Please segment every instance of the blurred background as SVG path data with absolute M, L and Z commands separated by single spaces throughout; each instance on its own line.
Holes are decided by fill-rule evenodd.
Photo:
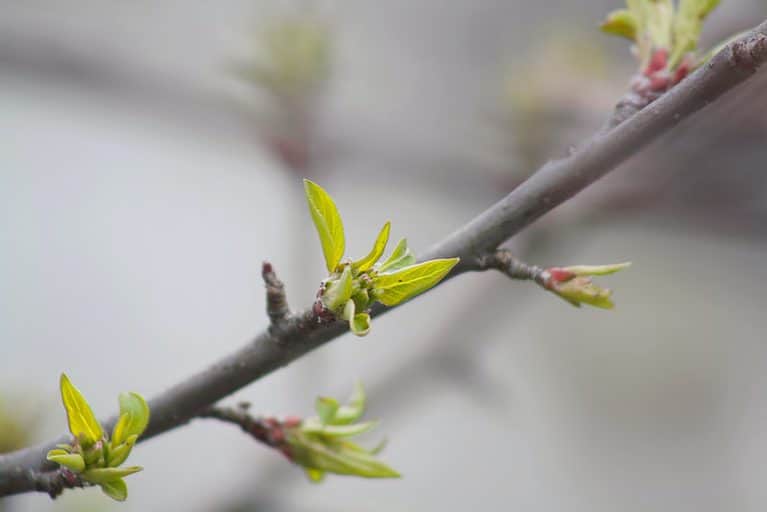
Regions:
M 46 439 L 65 431 L 65 414 L 58 400 L 58 374 L 66 370 L 102 418 L 112 413 L 123 389 L 152 396 L 238 347 L 267 325 L 259 264 L 270 260 L 286 284 L 293 309 L 309 306 L 325 268 L 304 201 L 300 178 L 311 177 L 331 192 L 344 216 L 350 254 L 363 254 L 383 221 L 392 219 L 394 239 L 405 236 L 422 251 L 500 198 L 549 158 L 559 157 L 601 125 L 635 69 L 626 42 L 599 34 L 597 24 L 622 1 L 422 0 L 307 2 L 228 0 L 218 2 L 73 0 L 2 0 L 0 36 L 0 452 Z M 370 417 L 382 419 L 378 432 L 390 440 L 382 458 L 405 475 L 401 481 L 369 481 L 330 475 L 322 485 L 311 485 L 300 470 L 229 425 L 201 420 L 140 445 L 130 457 L 146 471 L 129 478 L 130 499 L 119 506 L 95 490 L 65 492 L 55 503 L 42 494 L 0 499 L 2 512 L 139 510 L 320 511 L 464 510 L 481 504 L 486 510 L 569 511 L 761 511 L 767 507 L 767 354 L 764 284 L 767 280 L 767 72 L 687 122 L 510 243 L 521 258 L 542 265 L 633 261 L 634 267 L 604 282 L 616 291 L 616 310 L 577 309 L 528 283 L 512 282 L 492 273 L 463 276 L 378 320 L 368 338 L 344 337 L 232 396 L 225 403 L 249 400 L 255 412 L 309 415 L 316 394 L 345 397 L 358 377 L 367 384 Z M 705 45 L 761 22 L 767 14 L 764 0 L 725 0 L 706 25 Z

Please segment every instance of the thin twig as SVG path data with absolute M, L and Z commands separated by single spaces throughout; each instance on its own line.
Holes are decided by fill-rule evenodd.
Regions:
M 272 326 L 277 327 L 290 316 L 290 311 L 284 285 L 278 278 L 271 263 L 265 261 L 262 265 L 262 276 L 266 289 L 266 310 Z
M 709 62 L 663 96 L 607 133 L 600 133 L 566 158 L 548 163 L 503 199 L 422 255 L 422 259 L 459 256 L 461 260 L 449 277 L 469 271 L 481 270 L 480 258 L 551 210 L 569 199 L 685 119 L 750 77 L 767 59 L 767 21 L 745 37 L 729 45 Z M 215 402 L 345 333 L 349 327 L 341 322 L 321 326 L 311 311 L 287 318 L 278 333 L 265 330 L 242 348 L 150 400 L 152 418 L 142 441 L 183 424 Z M 0 496 L 37 490 L 35 481 L 24 476 L 31 470 L 43 471 L 53 469 L 44 456 L 58 441 L 53 441 L 0 456 Z M 379 306 L 371 312 L 377 315 L 391 309 Z M 116 421 L 113 417 L 104 423 L 109 431 Z

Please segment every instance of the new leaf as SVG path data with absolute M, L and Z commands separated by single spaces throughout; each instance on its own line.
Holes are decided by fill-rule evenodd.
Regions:
M 411 298 L 429 289 L 441 281 L 458 262 L 458 258 L 432 260 L 406 267 L 391 273 L 381 273 L 374 278 L 373 283 L 376 294 L 376 299 L 387 306 L 393 306 Z
M 327 192 L 317 184 L 309 180 L 304 180 L 305 192 L 310 213 L 318 233 L 326 262 L 327 270 L 332 273 L 340 262 L 345 250 L 345 241 L 342 220 L 335 204 Z
M 65 374 L 62 374 L 60 380 L 60 387 L 62 400 L 66 410 L 70 431 L 74 437 L 80 441 L 85 449 L 90 447 L 103 437 L 103 433 L 102 428 L 92 411 L 88 403 L 80 392 L 71 382 Z

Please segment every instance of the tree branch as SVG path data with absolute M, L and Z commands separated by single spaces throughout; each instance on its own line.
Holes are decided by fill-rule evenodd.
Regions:
M 482 269 L 482 261 L 501 244 L 543 215 L 569 199 L 685 119 L 750 77 L 767 59 L 767 21 L 743 38 L 729 45 L 709 62 L 659 99 L 606 133 L 600 133 L 567 157 L 547 164 L 503 199 L 422 255 L 422 260 L 458 256 L 461 260 L 449 277 Z M 217 401 L 346 332 L 349 328 L 342 321 L 323 325 L 311 310 L 284 319 L 279 330 L 267 329 L 237 351 L 223 358 L 208 368 L 177 384 L 149 401 L 152 417 L 142 441 L 184 424 Z M 56 469 L 44 456 L 56 443 L 67 441 L 68 437 L 0 456 L 0 496 L 39 490 L 35 479 L 29 474 Z M 371 311 L 376 316 L 390 309 L 378 305 Z M 113 417 L 104 424 L 110 431 L 115 421 Z

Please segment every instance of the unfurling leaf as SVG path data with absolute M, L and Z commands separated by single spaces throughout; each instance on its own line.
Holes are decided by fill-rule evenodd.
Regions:
M 70 431 L 75 438 L 78 439 L 84 448 L 89 448 L 103 437 L 103 432 L 100 424 L 93 413 L 88 403 L 78 389 L 74 386 L 66 375 L 62 373 L 60 380 L 60 387 L 62 399 L 67 414 Z
M 576 277 L 567 281 L 555 285 L 552 290 L 561 297 L 577 307 L 580 307 L 581 303 L 605 309 L 612 309 L 614 305 L 610 298 L 611 294 L 611 290 L 602 288 L 596 285 L 587 277 Z
M 87 481 L 96 484 L 102 484 L 114 481 L 134 473 L 141 471 L 144 468 L 137 466 L 132 466 L 123 468 L 115 467 L 89 469 L 81 473 L 81 477 Z
M 358 420 L 364 413 L 366 402 L 366 397 L 364 389 L 361 382 L 357 381 L 352 395 L 347 405 L 342 406 L 335 412 L 335 424 L 349 424 Z
M 397 478 L 401 475 L 381 461 L 377 459 L 362 447 L 348 441 L 322 441 L 297 432 L 290 441 L 292 454 L 296 463 L 311 469 L 343 475 L 351 475 L 369 478 Z
M 623 37 L 635 41 L 637 37 L 637 20 L 635 15 L 630 10 L 622 9 L 610 13 L 600 27 L 603 32 Z
M 458 258 L 432 260 L 402 268 L 393 272 L 378 274 L 373 280 L 376 299 L 387 306 L 393 306 L 411 298 L 429 289 L 441 281 L 458 262 Z
M 353 291 L 353 285 L 352 272 L 350 266 L 346 265 L 343 271 L 338 279 L 330 280 L 322 298 L 323 302 L 327 308 L 337 314 L 341 308 L 345 307 L 352 295 Z
M 363 433 L 373 428 L 378 423 L 373 421 L 344 425 L 340 425 L 326 424 L 309 420 L 305 420 L 301 428 L 304 433 L 312 434 L 316 434 L 333 438 L 352 437 Z
M 382 264 L 378 271 L 382 273 L 387 272 L 392 272 L 401 268 L 414 264 L 416 260 L 415 257 L 408 247 L 407 240 L 403 238 L 399 241 L 391 255 Z
M 85 468 L 85 462 L 82 456 L 76 453 L 68 453 L 63 450 L 57 449 L 49 451 L 46 458 L 50 461 L 54 462 L 66 467 L 76 473 L 82 472 Z
M 390 228 L 390 222 L 387 221 L 382 228 L 369 254 L 363 258 L 354 262 L 352 265 L 353 270 L 360 272 L 363 272 L 368 270 L 380 259 L 384 252 L 389 238 Z
M 564 267 L 562 270 L 568 271 L 577 276 L 599 276 L 612 274 L 625 269 L 631 266 L 631 262 L 623 262 L 623 263 L 589 266 L 591 265 L 583 265 Z
M 370 324 L 370 315 L 367 313 L 360 313 L 355 315 L 350 321 L 350 330 L 357 336 L 361 337 L 366 335 L 369 333 L 371 325 Z
M 138 436 L 134 434 L 128 437 L 123 444 L 121 444 L 110 449 L 108 459 L 108 466 L 112 467 L 116 467 L 122 464 L 128 457 L 132 449 L 136 442 Z
M 320 419 L 323 424 L 331 424 L 338 409 L 340 404 L 334 398 L 328 397 L 318 397 L 315 404 L 315 409 Z
M 132 436 L 140 436 L 144 431 L 148 425 L 150 414 L 148 405 L 142 396 L 136 393 L 130 392 L 125 393 L 121 393 L 119 397 L 120 417 L 114 428 L 111 441 L 113 447 L 124 443 L 126 439 Z
M 344 230 L 341 218 L 336 206 L 329 194 L 321 187 L 312 181 L 304 179 L 304 184 L 309 210 L 319 236 L 328 272 L 334 272 L 344 254 L 345 246 Z
M 125 501 L 127 497 L 127 486 L 124 480 L 119 478 L 114 480 L 100 484 L 100 486 L 104 494 L 117 501 Z

